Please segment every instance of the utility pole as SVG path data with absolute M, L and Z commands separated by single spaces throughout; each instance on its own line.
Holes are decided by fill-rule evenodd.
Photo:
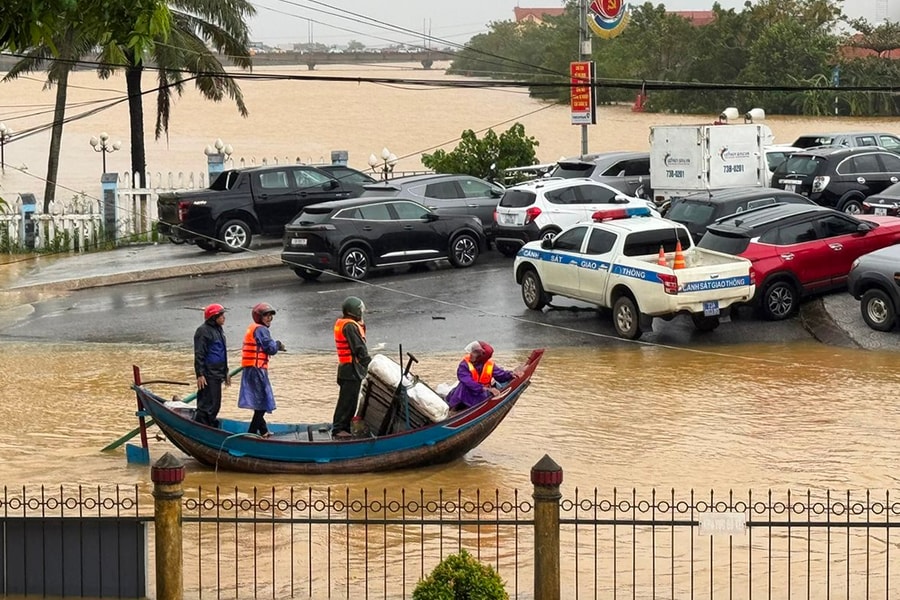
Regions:
M 587 0 L 580 0 L 579 7 L 579 22 L 578 61 L 590 60 L 592 52 L 591 45 L 591 38 L 588 31 L 586 11 L 587 11 Z M 588 155 L 588 124 L 581 124 L 581 156 Z M 597 106 L 592 106 L 590 110 L 595 111 Z M 588 84 L 593 86 L 593 78 Z

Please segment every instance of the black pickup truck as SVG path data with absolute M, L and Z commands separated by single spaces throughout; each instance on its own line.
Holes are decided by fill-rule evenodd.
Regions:
M 359 196 L 358 186 L 344 185 L 328 173 L 313 166 L 295 164 L 258 167 L 223 171 L 206 190 L 160 193 L 157 200 L 160 234 L 169 237 L 174 241 L 192 243 L 207 251 L 239 252 L 249 247 L 253 235 L 281 235 L 286 224 L 308 204 Z

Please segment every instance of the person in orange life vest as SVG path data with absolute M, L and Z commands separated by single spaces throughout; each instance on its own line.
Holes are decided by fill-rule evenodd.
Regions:
M 270 437 L 265 418 L 265 413 L 271 413 L 276 407 L 274 395 L 268 376 L 268 367 L 269 357 L 285 350 L 284 344 L 272 338 L 269 329 L 276 310 L 268 303 L 258 303 L 251 311 L 253 321 L 245 333 L 242 349 L 242 378 L 238 404 L 240 408 L 250 409 L 254 411 L 248 432 L 263 437 Z
M 222 391 L 223 382 L 228 387 L 231 382 L 227 360 L 226 341 L 223 329 L 226 309 L 220 304 L 210 304 L 204 311 L 204 323 L 197 328 L 194 335 L 194 366 L 197 383 L 196 409 L 193 418 L 196 422 L 215 427 L 219 425 L 217 417 L 221 407 Z
M 340 390 L 333 417 L 332 436 L 338 439 L 351 437 L 350 427 L 352 418 L 356 411 L 361 384 L 371 361 L 366 344 L 364 319 L 365 305 L 361 299 L 352 296 L 345 299 L 342 305 L 342 317 L 336 320 L 333 331 L 339 363 L 337 373 L 337 380 Z
M 446 400 L 451 410 L 463 410 L 477 405 L 498 394 L 502 391 L 492 385 L 493 381 L 504 383 L 511 381 L 519 374 L 519 370 L 509 371 L 494 364 L 492 359 L 493 349 L 488 343 L 481 341 L 475 341 L 467 345 L 465 349 L 466 353 L 459 365 L 457 371 L 458 383 L 447 396 Z

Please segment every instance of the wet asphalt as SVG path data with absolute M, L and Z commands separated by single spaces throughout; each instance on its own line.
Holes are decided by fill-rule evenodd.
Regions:
M 182 246 L 165 243 L 129 246 L 103 252 L 36 258 L 10 273 L 10 266 L 0 266 L 0 280 L 6 293 L 19 295 L 24 301 L 36 301 L 51 294 L 131 283 L 172 279 L 267 268 L 284 268 L 280 262 L 281 244 L 279 240 L 255 241 L 250 251 L 238 254 L 205 252 L 193 246 Z M 805 329 L 822 343 L 844 347 L 857 347 L 872 350 L 900 350 L 900 332 L 878 332 L 867 327 L 861 317 L 858 301 L 846 292 L 838 292 L 804 301 L 799 317 Z

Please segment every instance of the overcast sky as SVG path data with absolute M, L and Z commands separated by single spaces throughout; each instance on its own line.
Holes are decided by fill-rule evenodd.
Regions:
M 254 2 L 258 15 L 251 21 L 251 40 L 273 45 L 312 41 L 330 45 L 343 45 L 354 39 L 370 47 L 383 47 L 399 43 L 422 45 L 423 32 L 451 44 L 463 44 L 475 34 L 486 31 L 489 22 L 513 19 L 516 0 L 384 0 L 377 2 L 358 0 L 259 0 Z M 670 10 L 709 10 L 714 2 L 707 0 L 670 0 L 662 3 Z M 560 0 L 519 0 L 518 5 L 524 7 L 539 7 L 564 6 Z M 741 8 L 745 0 L 719 0 L 724 8 Z M 445 46 L 439 41 L 434 41 L 431 46 Z

